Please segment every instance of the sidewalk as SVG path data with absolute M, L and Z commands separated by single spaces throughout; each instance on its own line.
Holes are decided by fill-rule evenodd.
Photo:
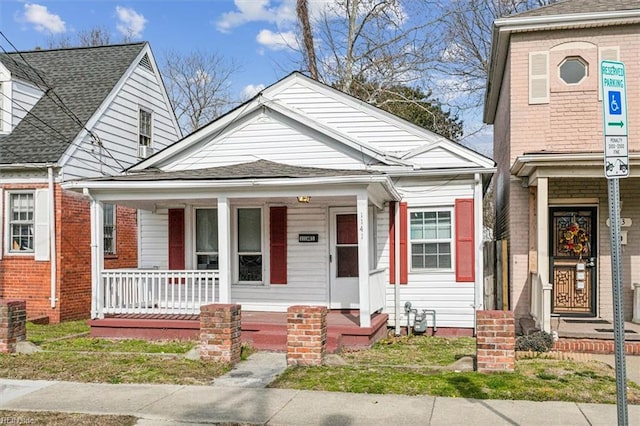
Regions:
M 441 397 L 361 394 L 211 386 L 86 384 L 82 383 L 14 380 L 0 379 L 0 409 L 70 412 L 132 415 L 140 418 L 139 425 L 171 425 L 207 423 L 230 423 L 284 425 L 376 425 L 399 424 L 442 425 L 611 425 L 617 423 L 617 409 L 615 405 L 586 404 L 547 402 L 455 399 Z M 640 424 L 640 405 L 628 405 L 629 424 Z

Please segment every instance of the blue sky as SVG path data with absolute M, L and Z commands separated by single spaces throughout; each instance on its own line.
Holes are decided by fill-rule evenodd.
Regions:
M 228 60 L 236 61 L 242 69 L 233 76 L 232 89 L 234 98 L 245 98 L 278 80 L 297 68 L 296 55 L 290 46 L 295 46 L 295 0 L 131 0 L 127 1 L 113 0 L 0 0 L 0 31 L 20 50 L 31 50 L 38 46 L 46 48 L 51 37 L 69 36 L 72 40 L 79 31 L 98 27 L 106 29 L 114 43 L 121 42 L 126 34 L 132 41 L 149 41 L 157 61 L 166 50 L 175 50 L 186 53 L 198 50 L 213 51 Z M 491 134 L 483 133 L 479 136 L 463 142 L 488 155 L 487 141 Z M 480 121 L 477 114 L 462 117 L 467 126 L 478 127 Z M 309 4 L 312 14 L 331 0 L 310 0 Z M 9 43 L 0 36 L 0 46 L 7 51 L 14 51 Z

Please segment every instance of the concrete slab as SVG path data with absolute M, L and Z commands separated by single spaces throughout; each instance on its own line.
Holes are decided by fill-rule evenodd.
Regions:
M 584 414 L 590 421 L 590 425 L 599 426 L 609 426 L 617 423 L 617 405 L 613 404 L 604 405 L 602 404 L 578 404 L 579 407 Z M 640 425 L 640 405 L 627 405 L 628 423 L 630 425 Z
M 328 392 L 300 391 L 289 403 L 270 420 L 269 424 L 280 425 L 351 425 L 407 425 L 428 424 L 435 397 L 416 396 L 382 395 Z
M 55 382 L 50 381 L 22 380 L 0 379 L 0 407 L 3 407 L 12 400 L 22 397 L 36 391 L 52 386 Z
M 576 404 L 556 402 L 509 401 L 497 400 L 476 400 L 453 398 L 440 398 L 436 399 L 430 426 L 451 426 L 455 425 L 466 426 L 470 424 L 479 425 L 538 425 L 590 425 Z
M 141 417 L 196 423 L 217 422 L 233 422 L 257 424 L 264 424 L 283 408 L 299 391 L 284 389 L 257 389 L 253 388 L 188 386 L 183 388 L 163 399 L 146 406 L 140 412 Z
M 182 386 L 173 385 L 99 384 L 64 382 L 59 382 L 30 393 L 20 398 L 16 398 L 2 405 L 3 408 L 14 408 L 23 410 L 54 411 L 105 414 L 132 414 L 143 413 L 145 407 L 163 399 L 183 388 Z
M 228 373 L 215 379 L 212 386 L 233 387 L 264 388 L 287 368 L 286 357 L 285 353 L 259 351 L 253 354 L 246 360 L 239 363 Z

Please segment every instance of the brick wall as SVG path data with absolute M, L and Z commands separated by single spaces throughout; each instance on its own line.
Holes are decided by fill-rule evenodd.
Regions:
M 234 364 L 240 361 L 241 349 L 241 309 L 240 305 L 232 304 L 213 304 L 202 306 L 200 312 L 200 356 L 203 360 L 229 363 Z
M 309 366 L 316 365 L 322 365 L 326 349 L 327 325 L 327 308 L 318 306 L 290 306 L 287 311 L 287 364 L 291 366 L 294 365 Z
M 33 255 L 4 255 L 0 262 L 0 297 L 26 301 L 28 318 L 33 318 L 47 316 L 52 323 L 71 320 L 88 318 L 90 314 L 91 286 L 90 207 L 88 199 L 77 193 L 62 190 L 60 185 L 55 185 L 57 272 L 56 285 L 56 307 L 51 309 L 50 292 L 51 261 L 35 261 Z M 118 207 L 116 215 L 117 221 L 117 255 L 105 260 L 105 268 L 137 267 L 137 219 L 136 210 Z M 47 187 L 47 184 L 13 184 L 3 186 L 3 190 L 33 190 Z M 5 236 L 4 222 L 0 226 Z
M 513 372 L 515 367 L 515 323 L 513 311 L 503 311 L 491 310 L 489 311 L 477 311 L 476 315 L 477 333 L 476 337 L 477 353 L 477 371 L 485 373 L 500 372 Z
M 26 301 L 0 299 L 0 353 L 14 353 L 18 342 L 26 340 Z

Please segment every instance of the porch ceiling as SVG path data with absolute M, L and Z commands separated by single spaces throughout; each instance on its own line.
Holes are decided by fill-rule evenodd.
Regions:
M 540 152 L 536 153 L 526 153 L 517 157 L 510 170 L 512 175 L 522 178 L 528 178 L 528 186 L 537 186 L 537 178 L 605 178 L 604 167 L 604 154 L 600 152 L 578 153 L 561 153 Z M 640 178 L 640 152 L 629 152 L 630 178 Z

